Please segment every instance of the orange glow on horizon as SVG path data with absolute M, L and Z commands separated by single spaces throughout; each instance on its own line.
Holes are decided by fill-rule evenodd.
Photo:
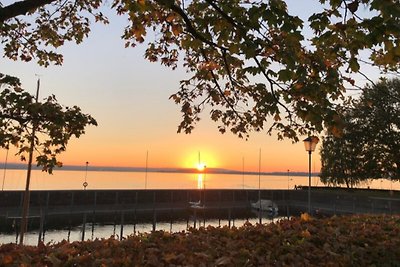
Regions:
M 202 151 L 201 152 L 201 158 L 199 162 L 198 152 L 193 152 L 193 150 L 189 150 L 191 151 L 186 151 L 182 154 L 180 162 L 181 162 L 178 166 L 178 167 L 185 168 L 195 168 L 199 171 L 204 171 L 205 168 L 220 168 L 220 162 L 215 155 L 218 154 L 210 150 Z
M 203 171 L 206 169 L 206 164 L 204 163 L 198 163 L 197 166 L 197 170 L 202 172 Z
M 146 162 L 149 168 L 180 168 L 197 169 L 199 162 L 205 164 L 207 173 L 213 169 L 217 168 L 247 172 L 270 172 L 304 172 L 308 172 L 308 155 L 302 143 L 293 144 L 289 141 L 271 141 L 267 143 L 265 140 L 259 141 L 253 139 L 247 142 L 239 141 L 230 136 L 218 136 L 206 138 L 201 142 L 189 136 L 178 136 L 168 142 L 151 145 L 136 143 L 122 144 L 110 142 L 103 142 L 99 146 L 87 135 L 79 139 L 72 139 L 66 151 L 60 154 L 57 158 L 66 166 L 84 166 L 88 160 L 90 167 L 98 166 L 115 167 L 131 167 L 146 168 Z M 312 155 L 312 172 L 320 172 L 321 165 L 318 145 L 316 150 Z M 11 148 L 6 162 L 27 164 L 16 155 L 16 148 Z M 1 164 L 6 161 L 6 149 L 0 149 L 0 169 L 5 165 Z M 261 147 L 261 163 L 259 165 L 259 151 Z M 148 163 L 145 159 L 148 150 Z M 199 150 L 201 154 L 199 161 Z

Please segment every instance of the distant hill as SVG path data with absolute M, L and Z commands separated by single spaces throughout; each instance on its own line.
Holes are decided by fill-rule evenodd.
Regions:
M 141 167 L 124 167 L 102 166 L 88 166 L 88 171 L 96 171 L 119 172 L 145 172 L 147 168 Z M 175 173 L 201 173 L 197 169 L 193 168 L 148 168 L 147 171 L 150 172 Z M 218 174 L 229 174 L 242 175 L 244 173 L 240 171 L 232 170 L 220 168 L 207 168 L 205 173 Z M 81 166 L 71 165 L 66 165 L 61 168 L 56 168 L 58 169 L 68 171 L 86 171 L 86 165 Z M 26 169 L 26 164 L 16 163 L 7 163 L 7 169 Z M 269 175 L 286 176 L 289 174 L 286 172 L 261 172 L 260 175 Z M 290 176 L 306 176 L 309 174 L 306 172 L 290 172 Z M 259 172 L 244 172 L 247 175 L 259 175 Z M 31 168 L 36 170 L 41 169 L 35 165 Z M 4 163 L 0 163 L 0 168 L 4 168 Z M 318 175 L 318 173 L 311 174 L 314 176 Z

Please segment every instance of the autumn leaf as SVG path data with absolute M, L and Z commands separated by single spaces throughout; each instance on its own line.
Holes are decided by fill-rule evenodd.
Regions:
M 168 14 L 168 15 L 165 20 L 170 23 L 174 22 L 173 21 L 176 17 L 175 13 L 172 13 Z
M 347 5 L 348 9 L 353 13 L 355 13 L 357 10 L 359 5 L 359 1 L 357 0 L 356 0 L 348 4 Z
M 355 59 L 354 57 L 350 59 L 349 64 L 349 68 L 354 72 L 358 72 L 360 68 L 360 66 L 356 58 Z
M 301 236 L 304 238 L 308 238 L 312 236 L 311 235 L 309 231 L 307 230 L 309 229 L 306 229 L 301 232 Z
M 304 222 L 307 222 L 312 220 L 312 217 L 307 213 L 302 213 L 300 217 L 300 220 Z
M 178 36 L 182 31 L 182 29 L 180 25 L 175 24 L 171 26 L 173 34 L 176 36 Z
M 299 90 L 303 88 L 304 86 L 304 84 L 300 83 L 295 83 L 294 88 L 297 90 Z
M 2 264 L 5 265 L 5 266 L 13 263 L 13 259 L 11 255 L 5 255 L 2 260 Z

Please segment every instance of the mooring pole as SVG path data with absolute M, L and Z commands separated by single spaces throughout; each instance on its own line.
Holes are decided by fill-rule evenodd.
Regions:
M 42 241 L 43 228 L 44 226 L 43 227 L 44 222 L 44 218 L 42 208 L 40 210 L 40 216 L 39 231 L 38 240 L 38 244 L 39 246 Z
M 121 211 L 121 221 L 120 236 L 120 240 L 124 239 L 123 238 L 124 224 L 124 211 Z
M 87 214 L 85 213 L 84 212 L 83 219 L 82 232 L 82 236 L 81 241 L 84 241 L 85 239 L 86 222 L 87 218 Z

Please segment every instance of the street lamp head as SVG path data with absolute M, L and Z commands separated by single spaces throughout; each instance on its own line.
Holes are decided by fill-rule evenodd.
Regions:
M 310 136 L 303 140 L 305 146 L 305 150 L 311 153 L 312 152 L 315 150 L 317 143 L 318 145 L 319 139 L 319 138 L 315 136 Z

